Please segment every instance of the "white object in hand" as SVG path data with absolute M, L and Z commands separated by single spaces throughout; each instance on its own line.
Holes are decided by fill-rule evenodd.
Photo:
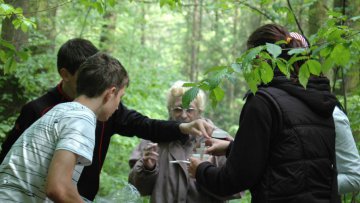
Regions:
M 190 164 L 190 161 L 186 160 L 172 160 L 174 161 L 169 161 L 169 163 L 183 163 Z

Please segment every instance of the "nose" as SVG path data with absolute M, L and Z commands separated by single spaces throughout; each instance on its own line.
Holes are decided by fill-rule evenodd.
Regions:
M 182 119 L 183 118 L 187 118 L 187 114 L 186 110 L 183 110 L 181 114 Z

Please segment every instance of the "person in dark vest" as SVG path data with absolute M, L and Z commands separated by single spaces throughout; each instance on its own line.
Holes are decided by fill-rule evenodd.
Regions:
M 240 115 L 239 128 L 233 142 L 211 139 L 212 146 L 208 148 L 207 152 L 214 155 L 227 155 L 227 163 L 221 167 L 216 167 L 208 162 L 202 162 L 194 157 L 190 159 L 189 173 L 194 177 L 200 186 L 219 196 L 227 196 L 243 190 L 250 190 L 253 203 L 316 203 L 341 202 L 338 193 L 335 154 L 335 128 L 332 114 L 337 103 L 337 99 L 330 91 L 329 79 L 322 76 L 310 76 L 306 89 L 300 85 L 298 77 L 299 70 L 303 61 L 293 64 L 290 79 L 281 73 L 277 67 L 274 71 L 274 79 L 268 84 L 260 85 L 257 94 L 247 94 L 246 101 Z M 300 41 L 293 39 L 284 27 L 274 24 L 268 24 L 258 28 L 252 33 L 247 42 L 248 49 L 255 47 L 283 40 L 287 43 L 281 44 L 282 52 L 279 57 L 289 61 L 291 56 L 287 53 L 290 49 L 302 46 Z

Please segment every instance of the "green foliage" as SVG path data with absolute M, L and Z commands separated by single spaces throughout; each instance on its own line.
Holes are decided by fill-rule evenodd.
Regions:
M 15 71 L 18 61 L 26 61 L 29 56 L 29 52 L 25 51 L 17 50 L 13 44 L 5 40 L 0 37 L 0 47 L 5 47 L 6 51 L 3 49 L 0 50 L 0 61 L 2 72 L 6 74 Z M 36 24 L 34 23 L 34 19 L 24 17 L 22 8 L 15 8 L 9 4 L 5 4 L 3 0 L 0 0 L 0 22 L 3 22 L 6 18 L 10 19 L 12 16 L 12 23 L 16 30 L 20 28 L 22 32 L 26 32 L 30 29 L 36 29 Z

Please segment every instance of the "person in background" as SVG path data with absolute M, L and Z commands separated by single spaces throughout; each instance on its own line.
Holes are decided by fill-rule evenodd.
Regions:
M 107 153 L 111 138 L 114 134 L 119 134 L 123 136 L 136 136 L 156 142 L 165 142 L 178 139 L 183 140 L 188 139 L 188 134 L 209 136 L 214 128 L 205 121 L 200 119 L 189 123 L 182 123 L 175 121 L 166 121 L 151 119 L 133 110 L 128 109 L 121 101 L 118 108 L 107 121 L 96 121 L 95 149 L 94 150 L 92 164 L 84 168 L 78 182 L 77 187 L 80 194 L 89 200 L 93 201 L 99 189 L 99 182 L 101 170 Z M 24 131 L 33 123 L 56 105 L 60 103 L 69 102 L 73 100 L 76 94 L 76 82 L 79 66 L 89 57 L 95 54 L 99 51 L 91 42 L 85 39 L 77 38 L 66 41 L 60 48 L 57 55 L 57 69 L 62 79 L 60 83 L 42 96 L 28 103 L 23 106 L 14 126 L 7 136 L 2 145 L 2 150 L 0 154 L 0 161 L 1 163 L 11 147 Z
M 190 139 L 185 141 L 174 141 L 160 144 L 152 143 L 146 140 L 141 140 L 141 142 L 134 150 L 129 160 L 131 170 L 129 174 L 129 183 L 133 184 L 139 191 L 142 196 L 150 195 L 150 202 L 154 202 L 159 203 L 164 202 L 224 202 L 213 195 L 201 190 L 196 184 L 194 179 L 190 179 L 187 170 L 187 163 L 180 162 L 178 163 L 175 161 L 183 160 L 187 161 L 194 152 L 194 148 L 199 148 L 199 143 L 201 142 L 201 138 L 190 135 Z M 194 120 L 202 118 L 202 114 L 205 108 L 205 94 L 201 89 L 193 101 L 189 105 L 187 109 L 183 108 L 182 103 L 182 98 L 188 87 L 183 87 L 184 81 L 176 81 L 169 90 L 167 96 L 167 107 L 169 115 L 169 120 L 173 120 L 181 122 L 190 122 Z M 216 166 L 220 166 L 224 164 L 226 160 L 224 156 L 216 157 L 210 155 L 209 161 Z M 224 132 L 223 137 L 229 139 L 228 135 L 225 131 L 220 131 Z M 213 132 L 220 132 L 219 130 Z
M 356 191 L 360 191 L 360 158 L 359 154 L 351 129 L 349 120 L 339 102 L 335 108 L 333 112 L 333 116 L 335 125 L 336 137 L 335 143 L 336 157 L 336 163 L 338 175 L 337 174 L 338 188 L 339 194 L 343 194 Z M 290 32 L 290 36 L 296 40 L 300 41 L 303 48 L 309 48 L 309 44 L 304 36 L 298 33 L 294 32 Z
M 100 121 L 106 121 L 117 108 L 124 93 L 129 81 L 127 72 L 118 60 L 106 54 L 99 53 L 87 59 L 87 61 L 81 65 L 77 82 L 77 91 L 78 95 L 73 102 L 62 103 L 55 106 L 34 123 L 26 130 L 22 134 L 12 147 L 0 166 L 0 198 L 1 202 L 45 202 L 51 200 L 57 202 L 83 202 L 82 198 L 79 194 L 77 190 L 76 184 L 84 166 L 91 164 L 93 151 L 95 143 L 95 134 L 96 118 Z
M 250 189 L 253 203 L 274 202 L 341 202 L 338 193 L 335 154 L 335 128 L 332 114 L 337 103 L 337 99 L 330 91 L 329 81 L 326 77 L 318 76 L 310 76 L 306 89 L 302 87 L 298 78 L 299 70 L 304 61 L 297 61 L 293 65 L 289 79 L 275 67 L 273 80 L 269 83 L 260 85 L 257 94 L 248 94 L 243 108 L 240 115 L 239 128 L 233 142 L 211 139 L 212 145 L 207 151 L 214 155 L 227 155 L 227 163 L 222 167 L 217 167 L 208 162 L 202 162 L 195 158 L 190 158 L 189 174 L 196 179 L 197 183 L 211 192 L 221 196 L 230 195 L 243 190 Z M 279 57 L 285 60 L 289 60 L 288 50 L 302 46 L 298 40 L 294 40 L 285 28 L 276 24 L 267 24 L 256 29 L 250 36 L 247 42 L 248 49 L 271 43 L 275 43 L 282 40 L 287 43 L 281 44 L 282 52 Z M 255 60 L 261 60 L 260 56 Z

